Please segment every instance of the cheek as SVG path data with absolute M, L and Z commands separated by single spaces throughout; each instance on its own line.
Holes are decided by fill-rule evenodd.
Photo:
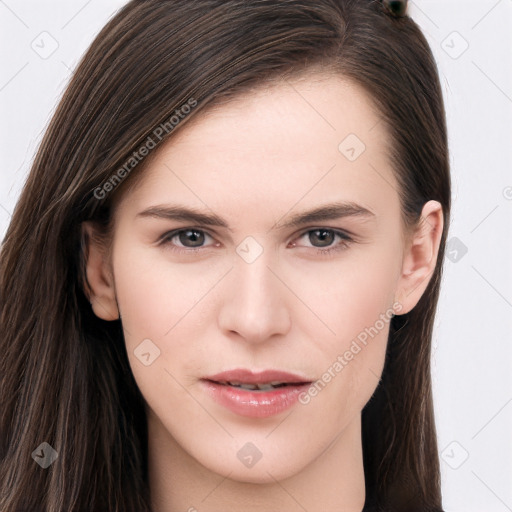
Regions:
M 348 257 L 345 261 L 318 268 L 314 279 L 309 278 L 302 281 L 301 296 L 308 297 L 310 306 L 329 328 L 330 333 L 319 324 L 323 336 L 314 336 L 314 332 L 309 328 L 310 338 L 315 340 L 317 360 L 323 362 L 317 366 L 321 373 L 320 383 L 310 396 L 304 396 L 304 403 L 316 401 L 317 406 L 330 402 L 342 405 L 338 410 L 346 414 L 349 410 L 354 413 L 362 409 L 373 393 L 379 381 L 383 369 L 397 281 L 400 268 L 400 254 L 390 243 L 366 252 L 361 251 L 357 258 Z M 321 394 L 323 398 L 317 401 L 316 396 Z M 308 330 L 304 323 L 301 328 Z
M 394 301 L 399 272 L 400 255 L 391 244 L 371 247 L 364 250 L 358 249 L 352 253 L 331 262 L 316 265 L 311 263 L 301 269 L 294 269 L 285 277 L 288 282 L 295 283 L 294 290 L 304 301 L 323 323 L 326 329 L 318 322 L 328 346 L 334 345 L 338 349 L 342 349 L 345 342 L 350 341 L 366 328 L 371 327 L 380 319 L 380 315 L 389 311 Z M 300 316 L 295 319 L 300 322 Z
M 125 329 L 133 338 L 142 336 L 157 339 L 162 339 L 167 336 L 190 314 L 194 314 L 197 307 L 221 278 L 224 272 L 222 268 L 210 268 L 206 265 L 184 264 L 178 265 L 165 258 L 165 251 L 141 248 L 133 244 L 134 248 L 119 246 L 117 259 L 114 260 L 116 283 L 116 291 Z
M 207 312 L 210 308 L 211 292 L 230 268 L 227 262 L 214 266 L 206 264 L 172 264 L 163 251 L 141 247 L 135 243 L 121 241 L 115 246 L 114 263 L 117 301 L 121 312 L 127 352 L 134 377 L 142 393 L 149 403 L 166 396 L 168 402 L 178 402 L 183 393 L 182 384 L 188 387 L 204 369 L 204 360 L 209 361 L 208 354 L 202 354 L 204 348 L 205 330 L 212 328 L 212 314 Z M 185 400 L 180 406 L 182 412 L 185 407 L 189 401 Z
M 323 393 L 326 399 L 331 393 L 346 396 L 346 409 L 362 408 L 378 383 L 384 360 L 390 317 L 382 320 L 393 303 L 397 272 L 398 252 L 390 244 L 365 248 L 330 261 L 288 260 L 273 264 L 274 270 L 292 292 L 280 288 L 275 292 L 280 294 L 291 316 L 291 330 L 287 338 L 303 340 L 305 344 L 296 347 L 307 359 L 311 371 L 327 383 L 329 390 Z M 143 394 L 145 390 L 153 396 L 156 388 L 182 395 L 179 386 L 165 370 L 172 372 L 184 385 L 191 384 L 206 362 L 212 362 L 213 353 L 204 353 L 204 338 L 211 334 L 213 340 L 223 337 L 216 331 L 216 315 L 237 285 L 230 282 L 229 271 L 234 261 L 217 261 L 214 265 L 207 260 L 193 264 L 178 264 L 167 259 L 164 251 L 139 247 L 134 242 L 116 245 L 114 260 L 117 296 L 122 316 L 128 354 L 134 375 Z M 159 354 L 149 371 L 136 356 L 137 350 L 144 340 L 151 340 Z M 214 289 L 218 284 L 223 291 L 221 297 Z M 228 280 L 220 284 L 224 277 Z

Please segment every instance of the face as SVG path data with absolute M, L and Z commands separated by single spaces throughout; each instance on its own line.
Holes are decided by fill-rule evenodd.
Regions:
M 398 186 L 386 154 L 387 134 L 364 91 L 338 77 L 310 76 L 294 82 L 277 84 L 199 115 L 159 149 L 136 186 L 122 197 L 115 212 L 115 228 L 110 262 L 111 278 L 105 278 L 121 314 L 130 366 L 147 405 L 149 428 L 174 453 L 214 472 L 245 482 L 267 482 L 299 473 L 360 423 L 361 410 L 374 392 L 382 372 L 391 316 L 413 306 L 399 298 L 405 283 L 404 263 L 408 261 L 408 246 L 402 225 Z M 106 316 L 106 301 L 96 314 Z

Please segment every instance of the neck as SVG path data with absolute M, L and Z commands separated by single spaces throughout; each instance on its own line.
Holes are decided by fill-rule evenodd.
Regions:
M 213 472 L 201 464 L 179 445 L 156 417 L 148 412 L 148 457 L 149 481 L 153 512 L 240 512 L 257 512 L 273 510 L 286 512 L 361 512 L 364 506 L 365 494 L 364 472 L 362 457 L 361 424 L 360 416 L 345 428 L 318 457 L 300 471 L 279 481 L 272 478 L 266 483 L 247 483 Z M 298 445 L 297 450 L 303 449 Z

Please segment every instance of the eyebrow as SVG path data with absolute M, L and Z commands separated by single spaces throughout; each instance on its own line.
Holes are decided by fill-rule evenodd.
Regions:
M 356 217 L 366 219 L 376 218 L 376 214 L 364 207 L 352 202 L 337 202 L 320 206 L 311 210 L 295 214 L 290 217 L 282 224 L 275 223 L 272 229 L 276 228 L 280 230 L 299 227 L 305 224 L 351 217 Z M 206 213 L 194 208 L 191 208 L 180 205 L 157 205 L 149 208 L 137 214 L 137 217 L 145 218 L 149 217 L 190 222 L 194 224 L 219 227 L 225 228 L 229 231 L 233 231 L 225 220 L 213 213 Z

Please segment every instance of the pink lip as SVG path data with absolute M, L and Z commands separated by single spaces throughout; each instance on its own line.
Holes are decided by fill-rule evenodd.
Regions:
M 301 376 L 281 371 L 271 370 L 256 373 L 243 369 L 237 369 L 210 376 L 202 379 L 206 392 L 218 403 L 238 415 L 255 418 L 266 418 L 281 413 L 295 404 L 300 393 L 310 385 L 311 381 Z M 288 385 L 267 391 L 254 391 L 230 386 L 226 382 L 237 382 L 245 384 L 266 384 L 277 381 Z
M 262 384 L 274 381 L 279 381 L 285 383 L 299 383 L 312 382 L 302 376 L 282 371 L 274 370 L 267 370 L 259 372 L 254 372 L 244 369 L 236 369 L 234 370 L 226 371 L 218 374 L 206 377 L 203 379 L 218 382 L 236 381 L 248 384 Z

